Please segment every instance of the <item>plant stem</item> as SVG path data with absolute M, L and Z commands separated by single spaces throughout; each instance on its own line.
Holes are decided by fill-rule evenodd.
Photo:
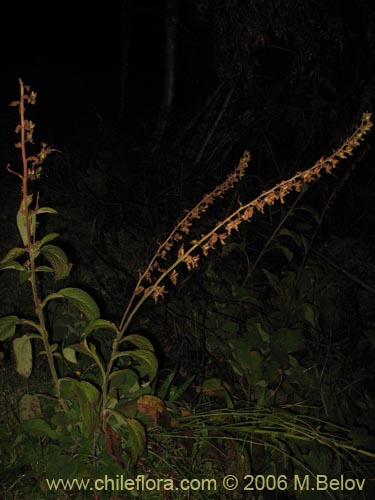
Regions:
M 25 89 L 22 80 L 19 80 L 20 88 L 20 102 L 19 106 L 20 120 L 20 138 L 22 162 L 23 169 L 22 182 L 23 209 L 24 211 L 27 242 L 27 250 L 29 258 L 30 274 L 29 280 L 31 284 L 34 305 L 34 309 L 39 321 L 40 327 L 39 331 L 42 339 L 54 385 L 56 395 L 60 400 L 59 393 L 60 393 L 58 381 L 58 376 L 54 362 L 52 349 L 48 337 L 48 333 L 38 291 L 37 284 L 34 247 L 35 241 L 36 219 L 34 222 L 32 230 L 30 222 L 30 215 L 36 217 L 37 205 L 31 212 L 29 208 L 28 179 L 28 160 L 26 152 L 26 140 L 25 133 L 26 129 L 25 116 Z M 65 410 L 67 410 L 65 401 L 59 400 Z

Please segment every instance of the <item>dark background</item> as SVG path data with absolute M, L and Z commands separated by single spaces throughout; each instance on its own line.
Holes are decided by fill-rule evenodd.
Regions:
M 175 43 L 174 94 L 164 148 L 171 148 L 171 141 L 187 124 L 192 115 L 199 112 L 218 86 L 222 86 L 212 114 L 218 114 L 229 89 L 234 92 L 220 122 L 233 149 L 253 146 L 254 154 L 263 149 L 276 149 L 282 163 L 299 161 L 295 157 L 325 151 L 341 137 L 364 109 L 370 109 L 373 101 L 374 10 L 370 1 L 362 1 L 353 6 L 351 2 L 290 1 L 280 2 L 185 0 L 165 1 L 113 1 L 106 6 L 92 5 L 82 10 L 69 1 L 59 8 L 27 7 L 10 4 L 1 16 L 7 29 L 2 31 L 2 111 L 17 92 L 17 77 L 21 78 L 39 93 L 40 136 L 51 141 L 68 141 L 80 135 L 92 133 L 100 120 L 115 134 L 124 133 L 116 139 L 143 149 L 155 127 L 160 109 L 165 76 L 167 7 L 173 8 L 177 24 Z M 126 75 L 122 74 L 125 47 Z M 213 141 L 222 142 L 224 137 L 213 136 Z M 213 122 L 213 117 L 202 117 Z

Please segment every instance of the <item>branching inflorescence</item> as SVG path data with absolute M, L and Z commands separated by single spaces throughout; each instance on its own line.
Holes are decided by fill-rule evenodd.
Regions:
M 353 149 L 358 146 L 372 127 L 371 114 L 367 112 L 362 115 L 362 119 L 360 124 L 351 136 L 346 139 L 342 145 L 327 158 L 322 157 L 311 167 L 303 171 L 299 171 L 292 177 L 277 184 L 272 188 L 261 193 L 258 197 L 246 204 L 242 204 L 224 220 L 217 223 L 214 228 L 199 239 L 191 241 L 189 247 L 185 250 L 185 238 L 189 233 L 194 223 L 211 205 L 244 176 L 250 157 L 249 151 L 245 152 L 234 172 L 230 174 L 224 182 L 207 195 L 179 222 L 166 239 L 159 247 L 143 274 L 140 275 L 134 291 L 120 325 L 120 329 L 124 331 L 135 313 L 146 299 L 151 296 L 156 302 L 166 294 L 165 285 L 160 283 L 168 276 L 173 285 L 177 285 L 178 275 L 176 268 L 182 261 L 189 271 L 198 267 L 198 263 L 202 255 L 207 256 L 210 251 L 215 249 L 218 242 L 223 246 L 233 231 L 237 231 L 242 222 L 251 220 L 256 212 L 263 213 L 265 206 L 272 206 L 277 200 L 284 204 L 284 198 L 293 191 L 300 192 L 303 183 L 310 183 L 320 178 L 322 172 L 329 173 L 338 166 L 340 160 L 352 155 Z M 180 244 L 172 264 L 168 267 L 163 266 L 174 247 L 176 243 Z M 134 299 L 141 294 L 138 304 L 133 307 Z

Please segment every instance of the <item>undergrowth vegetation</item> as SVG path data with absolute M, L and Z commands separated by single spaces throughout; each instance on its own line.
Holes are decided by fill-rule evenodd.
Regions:
M 59 233 L 40 234 L 44 218 L 57 211 L 41 204 L 39 191 L 32 186 L 43 174 L 45 160 L 56 151 L 43 142 L 38 152 L 27 152 L 33 141 L 34 123 L 27 118 L 25 107 L 36 103 L 36 94 L 20 81 L 20 98 L 11 104 L 19 110 L 18 143 L 22 167 L 7 166 L 9 172 L 20 179 L 23 195 L 15 218 L 21 242 L 7 252 L 0 262 L 0 270 L 12 270 L 32 295 L 31 311 L 17 312 L 0 318 L 0 339 L 5 347 L 2 388 L 0 464 L 4 500 L 128 498 L 317 498 L 363 498 L 361 487 L 374 474 L 375 432 L 372 416 L 375 403 L 364 375 L 372 366 L 375 342 L 374 318 L 370 315 L 375 290 L 353 273 L 337 274 L 337 258 L 328 247 L 317 249 L 312 246 L 323 215 L 301 200 L 310 183 L 331 172 L 358 147 L 372 126 L 370 113 L 365 113 L 353 134 L 328 156 L 248 201 L 239 200 L 229 213 L 217 220 L 208 211 L 244 178 L 251 156 L 246 150 L 234 171 L 178 221 L 173 229 L 159 245 L 143 272 L 131 276 L 133 289 L 119 319 L 102 319 L 96 298 L 69 282 L 72 266 L 64 249 L 54 244 Z M 149 481 L 149 488 L 133 488 L 126 492 L 103 490 L 101 482 L 86 491 L 78 483 L 60 484 L 57 492 L 48 486 L 52 480 L 96 480 L 101 478 L 140 477 Z M 321 474 L 332 480 L 343 475 L 356 485 L 356 491 L 329 489 L 311 492 L 303 478 L 310 477 L 310 487 Z M 249 259 L 250 234 L 243 227 L 273 210 L 273 217 L 258 234 L 258 258 Z M 172 490 L 182 478 L 217 481 L 217 488 L 205 489 L 192 482 L 190 492 Z M 351 310 L 353 281 L 362 293 L 360 315 Z M 221 483 L 230 474 L 239 481 L 235 489 Z M 69 285 L 52 290 L 50 277 Z M 151 315 L 142 322 L 135 322 L 144 311 Z M 360 335 L 350 335 L 362 320 Z M 152 487 L 157 478 L 161 480 L 159 491 Z M 285 201 L 294 194 L 295 200 L 290 206 Z M 163 328 L 164 339 L 157 338 Z

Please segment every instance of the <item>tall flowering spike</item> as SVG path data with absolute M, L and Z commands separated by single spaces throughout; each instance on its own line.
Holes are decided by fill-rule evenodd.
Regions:
M 176 242 L 183 241 L 185 237 L 189 234 L 195 220 L 200 219 L 201 216 L 217 199 L 222 197 L 225 192 L 232 188 L 244 176 L 250 160 L 250 153 L 245 151 L 235 170 L 228 175 L 225 181 L 218 186 L 211 192 L 205 195 L 199 203 L 183 217 L 183 219 L 177 224 L 168 237 L 159 247 L 144 273 L 139 278 L 136 289 L 139 289 L 140 285 L 145 281 L 150 282 L 152 272 L 160 269 L 158 262 L 160 260 L 166 260 L 170 251 Z M 189 259 L 188 263 L 189 269 L 193 267 L 193 265 Z M 184 247 L 181 245 L 180 249 Z M 194 267 L 196 266 L 194 261 Z
M 175 227 L 164 242 L 160 246 L 144 272 L 140 277 L 120 323 L 120 332 L 124 332 L 136 312 L 150 295 L 156 303 L 166 292 L 161 282 L 168 276 L 173 284 L 177 283 L 176 267 L 183 262 L 189 271 L 197 268 L 201 252 L 204 256 L 208 256 L 210 250 L 215 249 L 218 242 L 224 246 L 227 237 L 231 235 L 232 231 L 237 231 L 242 222 L 251 220 L 256 210 L 263 213 L 266 205 L 273 205 L 277 200 L 284 204 L 284 198 L 293 191 L 300 192 L 303 183 L 311 182 L 319 178 L 322 171 L 329 173 L 338 166 L 339 160 L 352 154 L 354 148 L 358 146 L 373 125 L 371 121 L 371 113 L 364 113 L 360 125 L 350 137 L 336 150 L 327 158 L 322 157 L 311 167 L 303 171 L 298 171 L 293 177 L 277 184 L 272 188 L 262 193 L 256 198 L 248 203 L 241 206 L 207 233 L 202 235 L 199 240 L 193 240 L 188 248 L 184 249 L 184 239 L 189 232 L 194 220 L 199 218 L 216 199 L 222 196 L 224 192 L 232 187 L 244 174 L 251 156 L 246 150 L 234 172 L 229 175 L 225 181 L 202 199 Z M 166 269 L 159 267 L 159 259 L 165 260 L 175 242 L 182 240 L 174 262 Z M 142 295 L 137 304 L 132 306 L 137 295 Z M 154 278 L 156 269 L 160 274 Z M 146 281 L 149 286 L 144 286 Z
M 193 224 L 193 219 L 199 219 L 202 213 L 206 212 L 210 205 L 211 205 L 227 191 L 232 188 L 244 176 L 250 160 L 250 155 L 249 151 L 245 151 L 237 166 L 233 172 L 228 175 L 225 181 L 208 194 L 204 195 L 201 201 L 190 211 L 186 215 L 177 225 L 163 244 L 159 248 L 157 255 L 161 255 L 163 250 L 164 250 L 168 247 L 168 251 L 169 251 L 174 241 L 179 241 L 182 237 L 181 232 L 187 234 L 190 232 L 190 228 Z
M 327 158 L 322 157 L 311 167 L 304 171 L 299 171 L 290 179 L 280 182 L 271 189 L 263 192 L 258 197 L 247 204 L 242 205 L 223 221 L 219 222 L 210 232 L 205 235 L 198 241 L 194 241 L 194 245 L 186 252 L 184 260 L 189 270 L 197 267 L 197 261 L 196 259 L 193 266 L 191 252 L 197 248 L 200 248 L 204 256 L 208 256 L 208 252 L 216 248 L 217 236 L 219 230 L 223 228 L 225 232 L 220 235 L 220 243 L 225 244 L 225 238 L 231 235 L 233 230 L 238 231 L 239 227 L 242 222 L 251 220 L 254 214 L 254 209 L 264 214 L 264 209 L 266 205 L 272 206 L 278 200 L 283 204 L 285 196 L 293 191 L 300 192 L 303 183 L 309 183 L 318 179 L 321 175 L 322 171 L 329 173 L 338 165 L 340 159 L 343 159 L 352 154 L 353 148 L 357 146 L 364 140 L 363 136 L 372 128 L 371 113 L 364 113 L 360 125 L 350 137 L 345 141 L 341 147 L 336 150 Z

